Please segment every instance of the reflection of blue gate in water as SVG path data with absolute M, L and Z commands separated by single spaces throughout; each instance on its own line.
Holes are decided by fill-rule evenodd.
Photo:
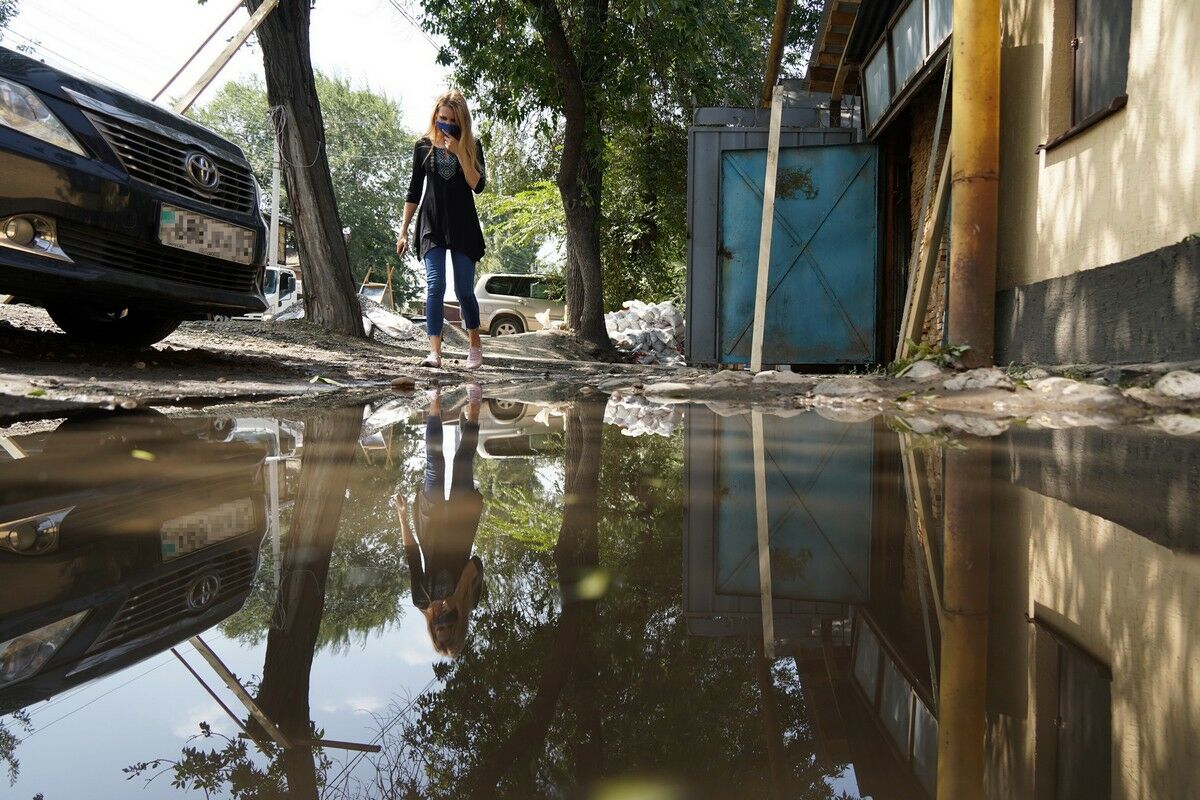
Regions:
M 789 364 L 867 363 L 877 360 L 876 331 L 877 301 L 877 150 L 872 144 L 788 147 L 780 150 L 764 335 L 763 362 Z M 721 157 L 720 226 L 718 253 L 719 275 L 719 353 L 722 363 L 749 363 L 758 262 L 766 150 L 724 151 Z
M 871 548 L 873 427 L 832 422 L 811 413 L 789 419 L 765 416 L 766 478 L 772 595 L 777 598 L 843 603 L 869 602 Z M 723 491 L 716 510 L 716 590 L 718 594 L 757 597 L 760 593 L 752 442 L 749 416 L 731 418 L 722 424 L 717 457 L 718 479 Z

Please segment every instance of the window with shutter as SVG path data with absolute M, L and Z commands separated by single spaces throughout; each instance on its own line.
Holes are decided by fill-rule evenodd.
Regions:
M 1115 101 L 1123 101 L 1125 97 L 1128 71 L 1131 11 L 1131 0 L 1076 0 L 1074 35 L 1072 42 L 1074 66 L 1074 91 L 1073 124 L 1078 125 L 1091 117 L 1112 107 Z

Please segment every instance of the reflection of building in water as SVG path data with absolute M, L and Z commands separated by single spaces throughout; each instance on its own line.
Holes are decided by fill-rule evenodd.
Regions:
M 38 428 L 27 435 L 5 436 L 0 478 L 0 708 L 13 710 L 140 661 L 216 624 L 239 609 L 250 591 L 267 522 L 263 476 L 264 449 L 256 444 L 224 440 L 227 431 L 214 420 L 197 418 L 174 420 L 152 413 L 74 417 L 56 428 Z
M 925 797 L 932 786 L 932 756 L 936 751 L 936 723 L 930 713 L 932 691 L 913 563 L 913 545 L 907 540 L 895 434 L 880 423 L 856 424 L 806 414 L 788 419 L 763 415 L 763 476 L 765 480 L 772 611 L 777 655 L 795 660 L 819 757 L 829 764 L 853 764 L 861 793 L 881 798 Z M 688 502 L 685 518 L 684 611 L 692 635 L 739 637 L 758 642 L 764 636 L 756 524 L 755 459 L 750 416 L 721 417 L 702 407 L 688 413 L 685 474 Z
M 1197 518 L 1200 507 L 1200 443 L 1195 436 L 1177 438 L 1088 429 L 1050 432 L 1015 432 L 1007 437 L 1011 457 L 1003 460 L 1001 477 L 1013 480 L 996 504 L 992 592 L 996 612 L 990 622 L 989 791 L 995 797 L 1066 798 L 1071 797 L 1200 798 L 1200 771 L 1194 760 L 1200 745 L 1200 620 L 1200 567 Z
M 1041 431 L 1018 429 L 992 441 L 990 612 L 987 624 L 987 690 L 977 701 L 986 712 L 984 747 L 986 796 L 994 798 L 1200 798 L 1200 775 L 1192 755 L 1200 749 L 1200 674 L 1189 667 L 1200 662 L 1200 562 L 1196 523 L 1200 490 L 1200 447 L 1195 439 L 1101 430 Z M 774 630 L 780 658 L 794 658 L 820 757 L 853 767 L 860 795 L 881 799 L 934 797 L 938 775 L 938 702 L 965 702 L 939 697 L 939 688 L 956 663 L 943 661 L 939 620 L 942 616 L 944 479 L 941 446 L 895 433 L 879 422 L 848 425 L 807 414 L 787 420 L 764 418 L 765 462 Z M 757 644 L 764 636 L 757 542 L 754 469 L 749 417 L 722 418 L 701 408 L 689 412 L 686 458 L 687 496 L 683 609 L 692 635 L 741 637 Z

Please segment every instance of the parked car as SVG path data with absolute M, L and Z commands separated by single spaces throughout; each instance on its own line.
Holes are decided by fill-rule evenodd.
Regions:
M 43 307 L 68 335 L 90 341 L 141 347 L 166 337 L 183 320 L 218 315 L 235 316 L 267 309 L 262 290 L 267 234 L 260 208 L 260 189 L 240 148 L 197 123 L 121 91 L 65 73 L 15 51 L 0 47 L 0 292 Z
M 52 431 L 6 440 L 0 464 L 0 714 L 40 701 L 84 682 L 141 661 L 207 629 L 239 610 L 251 591 L 267 524 L 264 494 L 264 448 L 258 444 L 219 440 L 217 420 L 203 418 L 179 422 L 149 411 L 72 417 Z
M 565 285 L 562 279 L 554 276 L 532 274 L 490 274 L 479 277 L 475 291 L 480 306 L 481 326 L 493 336 L 509 335 L 538 330 L 545 327 L 534 315 L 548 311 L 551 322 L 565 320 Z M 459 319 L 459 303 L 447 301 L 447 320 L 454 321 Z

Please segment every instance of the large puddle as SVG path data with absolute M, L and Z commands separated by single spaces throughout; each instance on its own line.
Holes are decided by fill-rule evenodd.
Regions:
M 110 414 L 0 428 L 0 797 L 26 798 L 316 797 L 795 798 L 1194 798 L 1200 796 L 1200 525 L 1200 439 L 1138 429 L 1014 429 L 993 438 L 918 432 L 899 420 L 717 413 L 705 406 L 539 405 L 489 399 L 473 405 L 460 395 L 435 418 L 402 402 L 296 418 Z

